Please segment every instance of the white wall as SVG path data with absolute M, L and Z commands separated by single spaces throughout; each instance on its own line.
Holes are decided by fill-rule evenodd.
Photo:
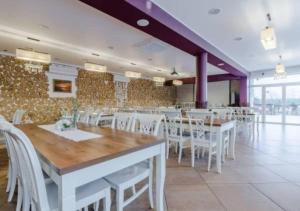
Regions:
M 208 104 L 215 104 L 222 105 L 220 104 L 228 105 L 229 103 L 229 81 L 223 81 L 219 82 L 209 82 L 208 85 Z M 177 89 L 177 103 L 189 102 L 193 102 L 194 98 L 193 93 L 194 85 L 190 84 L 185 84 L 187 85 L 178 86 Z
M 211 105 L 215 104 L 222 105 L 228 105 L 229 103 L 229 81 L 223 81 L 219 82 L 209 82 L 208 85 L 207 90 L 208 88 L 208 104 Z
M 178 86 L 177 89 L 177 103 L 190 102 L 194 102 L 194 95 L 193 97 L 194 91 L 193 93 L 194 85 L 192 84 L 184 84 L 186 85 Z

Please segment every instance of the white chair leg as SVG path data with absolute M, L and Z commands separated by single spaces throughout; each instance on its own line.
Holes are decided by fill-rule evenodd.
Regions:
M 211 165 L 211 160 L 212 156 L 211 149 L 209 149 L 208 158 L 208 171 L 210 171 Z
M 117 189 L 116 192 L 117 192 L 116 197 L 116 205 L 117 211 L 121 211 L 123 210 L 124 194 L 124 190 L 122 189 Z
M 104 211 L 110 211 L 111 203 L 110 192 L 110 190 L 108 194 L 107 192 L 107 195 L 104 200 L 103 204 L 104 208 Z
M 167 141 L 167 145 L 166 148 L 167 146 L 166 155 L 166 159 L 170 158 L 169 157 L 170 144 L 168 140 Z
M 11 175 L 12 177 L 11 173 L 12 169 L 11 171 L 11 164 L 9 160 L 8 172 L 7 176 L 8 180 L 7 182 L 6 193 L 8 193 L 10 189 L 11 183 Z
M 13 169 L 11 172 L 12 173 L 11 176 L 11 181 L 9 193 L 8 200 L 8 202 L 11 202 L 14 195 L 16 184 L 17 180 L 16 173 Z
M 191 161 L 192 167 L 194 167 L 195 159 L 195 149 L 193 143 L 191 146 Z
M 178 147 L 178 143 L 176 141 L 175 146 L 175 152 L 177 155 Z
M 150 173 L 148 187 L 148 194 L 150 207 L 152 210 L 154 206 L 153 203 L 153 187 L 152 189 L 153 185 L 153 178 L 152 173 Z
M 225 162 L 225 140 L 223 140 L 222 143 L 222 162 Z
M 182 147 L 183 149 L 182 144 L 183 143 L 179 143 L 179 154 L 178 161 L 179 165 L 181 162 L 182 152 Z
M 201 158 L 203 158 L 205 154 L 205 148 L 203 147 L 202 149 Z
M 201 150 L 199 146 L 197 149 L 197 159 L 201 158 L 200 157 L 200 150 Z
M 21 184 L 20 183 L 19 181 L 18 183 L 18 191 L 17 202 L 16 211 L 20 211 L 21 209 L 22 204 L 23 200 L 23 189 Z
M 22 192 L 24 192 L 23 196 L 22 211 L 26 211 L 30 210 L 30 199 L 28 195 L 28 193 L 27 195 L 25 190 Z
M 94 204 L 94 211 L 98 211 L 99 209 L 99 201 L 95 203 Z

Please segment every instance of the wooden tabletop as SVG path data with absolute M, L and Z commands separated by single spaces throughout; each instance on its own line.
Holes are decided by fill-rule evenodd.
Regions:
M 72 141 L 47 131 L 33 124 L 25 124 L 16 126 L 23 131 L 29 138 L 40 156 L 53 166 L 59 175 L 61 175 L 92 165 L 127 154 L 164 142 L 164 140 L 158 137 L 110 129 L 111 128 L 103 128 L 91 126 L 84 124 L 78 124 L 78 128 L 85 131 L 101 134 L 103 137 L 79 142 Z

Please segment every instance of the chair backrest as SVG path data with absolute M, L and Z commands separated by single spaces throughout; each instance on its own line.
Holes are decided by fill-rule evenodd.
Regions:
M 220 108 L 218 109 L 212 109 L 212 111 L 215 115 L 216 114 L 217 117 L 221 119 L 226 119 L 230 117 L 228 116 L 229 114 L 231 119 L 231 113 L 228 113 L 228 110 L 224 108 Z
M 203 113 L 205 112 L 187 112 L 187 114 L 189 121 L 189 125 L 191 136 L 192 141 L 201 141 L 205 139 L 205 132 L 207 131 L 212 131 L 213 121 L 214 123 L 214 114 L 211 112 Z M 212 132 L 210 132 L 209 135 L 210 142 L 212 139 Z M 207 122 L 209 123 L 209 130 L 206 129 L 208 128 L 204 125 L 208 123 Z
M 161 123 L 164 119 L 164 115 L 154 114 L 148 114 L 136 113 L 134 117 L 133 122 L 131 129 L 132 132 L 137 132 L 149 135 L 159 136 L 160 126 Z
M 202 109 L 196 108 L 198 109 L 191 109 L 191 112 L 198 112 L 207 113 L 211 110 L 209 109 Z
M 90 115 L 91 114 L 90 111 L 81 111 L 78 113 L 77 122 L 84 123 L 88 124 L 89 123 Z
M 113 129 L 117 129 L 126 131 L 130 131 L 132 124 L 132 123 L 135 113 L 117 112 L 118 113 L 114 113 L 114 116 L 112 122 L 111 128 Z
M 165 115 L 167 128 L 166 129 L 167 135 L 170 137 L 182 137 L 183 128 L 182 123 L 182 115 L 181 110 L 174 110 L 172 111 L 167 111 L 161 112 Z
M 95 112 L 91 114 L 90 115 L 88 119 L 88 123 L 95 126 L 98 126 L 100 121 L 101 121 L 101 118 L 103 114 L 102 112 Z
M 33 203 L 37 211 L 38 210 L 48 211 L 50 210 L 48 201 L 47 196 L 45 184 L 40 163 L 38 157 L 34 148 L 31 142 L 27 136 L 20 130 L 11 125 L 1 121 L 0 124 L 0 130 L 8 136 L 10 141 L 11 141 L 11 145 L 14 149 L 16 153 L 20 171 L 21 178 L 23 186 L 27 192 L 24 194 L 28 194 L 32 203 Z
M 36 210 L 43 210 L 48 211 L 50 210 L 48 201 L 47 197 L 46 188 L 42 171 L 40 163 L 38 157 L 34 148 L 31 142 L 27 136 L 20 130 L 12 125 L 5 123 L 1 120 L 0 126 L 0 130 L 8 136 L 10 141 L 11 141 L 11 145 L 14 149 L 18 162 L 22 182 L 25 193 L 23 194 L 28 194 L 32 203 L 35 205 Z
M 26 111 L 21 109 L 17 109 L 13 116 L 12 123 L 15 124 L 21 124 L 22 120 L 23 117 Z

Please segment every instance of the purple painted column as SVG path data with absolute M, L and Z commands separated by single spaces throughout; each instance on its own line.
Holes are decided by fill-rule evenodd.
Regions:
M 197 54 L 196 61 L 196 108 L 207 108 L 207 64 L 208 54 L 205 52 L 198 55 Z
M 240 106 L 248 106 L 248 90 L 247 81 L 248 83 L 247 77 L 244 77 L 240 79 Z

